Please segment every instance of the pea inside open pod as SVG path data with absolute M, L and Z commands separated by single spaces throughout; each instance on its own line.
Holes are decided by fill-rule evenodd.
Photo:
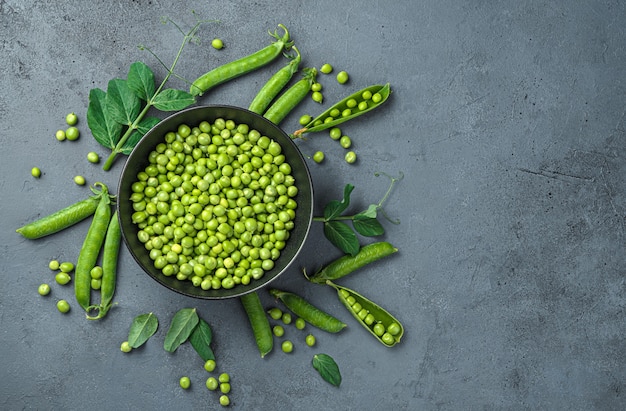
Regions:
M 280 128 L 263 117 L 243 108 L 224 105 L 210 105 L 187 108 L 163 120 L 145 134 L 133 150 L 126 161 L 119 181 L 117 207 L 123 239 L 133 258 L 146 273 L 160 284 L 173 291 L 192 297 L 204 299 L 216 299 L 236 297 L 262 288 L 287 270 L 299 254 L 308 235 L 313 217 L 313 188 L 310 174 L 304 158 L 290 137 Z M 272 264 L 266 265 L 264 274 L 246 284 L 242 282 L 228 288 L 221 287 L 204 289 L 191 281 L 178 279 L 176 273 L 172 275 L 165 275 L 162 270 L 156 267 L 145 242 L 145 231 L 132 218 L 136 212 L 131 197 L 137 190 L 138 175 L 151 164 L 150 156 L 157 146 L 165 142 L 165 135 L 169 132 L 176 132 L 181 124 L 196 128 L 204 121 L 213 124 L 217 119 L 230 120 L 236 124 L 246 124 L 249 130 L 257 130 L 259 134 L 280 145 L 282 160 L 290 165 L 290 174 L 293 178 L 293 188 L 289 191 L 297 193 L 291 198 L 297 205 L 292 221 L 293 225 L 279 255 L 272 254 Z M 203 230 L 218 238 L 231 235 L 234 230 L 222 225 L 214 234 L 210 229 Z M 231 269 L 231 260 L 224 264 L 225 257 L 216 258 L 226 271 Z M 227 213 L 232 209 L 231 216 L 237 216 L 241 211 L 234 208 L 224 207 Z M 193 235 L 189 234 L 195 244 L 199 240 Z M 237 204 L 237 198 L 228 198 L 233 201 Z M 146 213 L 146 218 L 150 219 L 150 213 Z M 201 152 L 195 151 L 196 158 Z M 190 149 L 185 147 L 183 153 Z M 147 233 L 153 237 L 158 235 Z

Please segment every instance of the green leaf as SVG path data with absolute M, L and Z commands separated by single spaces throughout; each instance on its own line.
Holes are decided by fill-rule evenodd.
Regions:
M 137 348 L 144 344 L 157 330 L 158 326 L 158 318 L 152 313 L 145 314 L 141 314 L 134 318 L 129 331 L 128 342 L 132 348 Z
M 344 188 L 343 201 L 334 200 L 330 201 L 324 208 L 324 217 L 326 221 L 331 220 L 339 216 L 346 210 L 349 205 L 350 201 L 350 195 L 354 188 L 354 186 L 350 184 L 346 184 Z
M 200 318 L 198 324 L 197 324 L 189 338 L 189 340 L 194 349 L 205 362 L 210 359 L 215 359 L 214 353 L 210 347 L 212 339 L 212 332 L 210 327 L 207 322 Z
M 200 320 L 199 319 L 195 308 L 185 308 L 180 310 L 174 315 L 164 341 L 164 349 L 169 352 L 173 352 L 183 343 L 187 340 Z
M 313 367 L 317 370 L 322 378 L 326 381 L 335 386 L 339 386 L 341 383 L 341 376 L 340 371 L 338 366 L 332 357 L 326 354 L 321 353 L 314 355 L 312 362 Z
M 347 224 L 340 221 L 329 221 L 324 223 L 324 233 L 327 239 L 334 245 L 347 254 L 356 255 L 360 249 L 360 245 L 355 233 Z
M 153 117 L 146 117 L 138 124 L 138 128 L 133 132 L 120 149 L 120 152 L 126 155 L 130 154 L 136 145 L 141 139 L 148 131 L 161 121 L 159 118 Z
M 377 212 L 380 207 L 379 205 L 375 204 L 371 204 L 367 209 L 356 215 L 360 215 L 372 218 L 376 218 L 377 216 Z
M 113 79 L 108 82 L 106 97 L 106 109 L 112 120 L 123 125 L 131 126 L 137 117 L 141 109 L 141 101 L 133 91 L 129 88 L 126 80 L 120 79 Z
M 195 98 L 189 93 L 185 91 L 173 89 L 164 89 L 155 96 L 152 101 L 152 105 L 159 110 L 164 111 L 176 111 L 181 110 L 195 103 Z
M 151 69 L 145 63 L 137 61 L 131 64 L 127 78 L 128 87 L 141 99 L 145 101 L 153 97 L 155 90 L 155 76 Z
M 356 214 L 353 219 L 353 225 L 355 230 L 361 235 L 370 237 L 382 235 L 384 232 L 384 228 L 376 218 L 372 218 L 362 214 Z
M 92 134 L 97 142 L 103 146 L 110 149 L 114 148 L 120 137 L 122 130 L 122 125 L 111 120 L 106 109 L 106 93 L 102 90 L 98 88 L 93 88 L 89 94 L 89 103 L 87 113 L 87 122 Z

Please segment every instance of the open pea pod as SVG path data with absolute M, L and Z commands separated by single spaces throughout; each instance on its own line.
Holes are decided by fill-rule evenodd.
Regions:
M 360 324 L 366 328 L 377 340 L 387 347 L 391 347 L 399 343 L 404 332 L 402 324 L 391 314 L 385 309 L 351 289 L 336 284 L 329 280 L 325 283 L 336 289 L 340 301 Z
M 390 84 L 388 83 L 384 85 L 374 85 L 367 87 L 348 96 L 333 105 L 321 114 L 312 120 L 309 124 L 293 133 L 291 137 L 296 138 L 306 133 L 321 131 L 338 125 L 368 112 L 380 106 L 387 100 L 391 93 Z M 331 116 L 331 112 L 338 112 L 340 116 L 336 117 Z

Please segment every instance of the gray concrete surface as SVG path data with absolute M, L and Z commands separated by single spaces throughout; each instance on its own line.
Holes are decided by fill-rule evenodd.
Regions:
M 613 410 L 626 408 L 624 245 L 626 68 L 626 7 L 619 1 L 418 1 L 375 2 L 209 1 L 116 0 L 112 2 L 0 0 L 0 110 L 2 153 L 0 165 L 2 201 L 0 274 L 0 409 L 40 409 L 219 409 L 217 395 L 203 387 L 207 374 L 189 344 L 170 355 L 161 346 L 172 314 L 182 307 L 196 307 L 213 328 L 219 370 L 231 373 L 231 408 L 242 410 L 558 409 Z M 323 133 L 299 144 L 306 155 L 320 149 L 327 153 L 326 165 L 311 164 L 318 212 L 327 200 L 339 197 L 344 184 L 353 182 L 355 209 L 380 199 L 388 182 L 374 172 L 406 175 L 386 204 L 386 212 L 402 224 L 385 223 L 387 239 L 401 250 L 395 257 L 342 281 L 395 312 L 407 329 L 401 345 L 384 349 L 353 321 L 328 288 L 308 285 L 297 269 L 286 274 L 273 285 L 297 292 L 348 322 L 349 328 L 336 336 L 317 331 L 318 347 L 306 348 L 295 329 L 287 329 L 297 346 L 290 356 L 278 351 L 260 359 L 238 300 L 203 302 L 172 294 L 142 273 L 124 248 L 120 259 L 117 305 L 103 322 L 87 322 L 75 303 L 70 315 L 60 315 L 53 305 L 57 298 L 73 299 L 73 289 L 53 285 L 52 295 L 42 299 L 35 290 L 42 281 L 53 282 L 47 263 L 50 259 L 76 260 L 88 223 L 39 241 L 22 240 L 14 231 L 18 226 L 84 197 L 89 189 L 72 183 L 74 174 L 115 187 L 124 160 L 107 173 L 85 161 L 88 150 L 107 154 L 90 136 L 85 120 L 89 90 L 125 75 L 131 62 L 142 59 L 163 79 L 164 71 L 153 56 L 135 46 L 145 44 L 169 65 L 182 39 L 174 26 L 159 23 L 166 15 L 185 28 L 194 23 L 192 12 L 221 22 L 204 25 L 198 34 L 203 43 L 186 48 L 177 72 L 190 80 L 209 69 L 267 45 L 266 31 L 283 22 L 290 30 L 304 56 L 304 67 L 329 63 L 352 74 L 349 85 L 340 86 L 330 77 L 321 77 L 328 102 L 373 83 L 390 81 L 395 92 L 386 107 L 343 128 L 353 139 L 360 161 L 351 167 L 341 160 L 342 150 Z M 280 62 L 220 87 L 199 102 L 247 106 L 267 77 L 284 63 Z M 144 347 L 126 356 L 119 349 L 134 315 L 153 311 L 162 322 L 158 332 Z M 339 255 L 315 226 L 297 266 L 314 267 Z M 344 377 L 340 389 L 323 382 L 309 364 L 317 351 L 334 356 Z M 70 110 L 79 114 L 82 136 L 78 142 L 57 142 L 53 136 Z M 308 99 L 282 125 L 294 131 L 300 113 L 318 113 L 321 107 Z M 177 380 L 184 374 L 193 380 L 190 391 L 178 389 Z M 218 53 L 207 45 L 216 36 L 227 45 Z M 29 175 L 33 165 L 44 171 L 39 181 Z M 266 291 L 261 293 L 265 306 L 274 305 Z M 175 79 L 170 86 L 186 87 Z

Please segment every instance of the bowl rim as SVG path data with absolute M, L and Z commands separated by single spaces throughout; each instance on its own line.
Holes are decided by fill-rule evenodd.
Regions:
M 118 198 L 116 202 L 116 208 L 121 229 L 123 242 L 135 261 L 147 275 L 168 289 L 189 297 L 206 300 L 225 299 L 237 297 L 256 291 L 266 286 L 287 271 L 292 265 L 302 250 L 310 232 L 313 219 L 314 207 L 314 193 L 310 171 L 304 157 L 295 143 L 284 130 L 264 117 L 247 109 L 233 105 L 215 104 L 193 106 L 179 111 L 163 119 L 142 136 L 126 159 L 118 181 Z M 297 169 L 300 176 L 297 181 L 304 177 L 303 185 L 308 193 L 302 193 L 299 186 L 298 209 L 304 210 L 307 214 L 302 218 L 302 212 L 296 214 L 296 219 L 300 218 L 296 227 L 301 238 L 295 249 L 291 246 L 289 260 L 282 269 L 278 266 L 265 273 L 261 279 L 252 281 L 247 285 L 238 284 L 231 289 L 204 290 L 191 284 L 191 282 L 181 281 L 150 270 L 145 263 L 146 258 L 140 256 L 135 248 L 140 243 L 136 237 L 137 230 L 135 223 L 129 222 L 136 230 L 131 230 L 127 223 L 131 220 L 126 215 L 126 207 L 133 211 L 128 204 L 124 205 L 125 201 L 129 202 L 130 195 L 122 199 L 125 190 L 124 181 L 130 172 L 135 174 L 147 164 L 147 155 L 138 159 L 139 153 L 146 150 L 151 151 L 158 143 L 158 139 L 179 125 L 186 122 L 186 118 L 204 111 L 215 114 L 206 117 L 212 120 L 219 118 L 226 118 L 223 114 L 231 112 L 239 112 L 243 116 L 248 116 L 254 119 L 255 129 L 260 124 L 264 125 L 262 135 L 268 135 L 267 129 L 272 129 L 271 138 L 279 135 L 278 139 L 285 140 L 290 147 L 286 149 L 290 155 L 294 154 L 297 158 L 289 162 L 303 165 Z M 301 204 L 302 197 L 311 199 L 305 205 Z M 285 152 L 284 142 L 280 141 L 281 146 Z M 149 149 L 145 148 L 144 144 L 150 144 Z M 172 125 L 172 121 L 179 124 Z M 281 253 L 281 258 L 286 257 Z M 289 247 L 289 239 L 286 246 Z

